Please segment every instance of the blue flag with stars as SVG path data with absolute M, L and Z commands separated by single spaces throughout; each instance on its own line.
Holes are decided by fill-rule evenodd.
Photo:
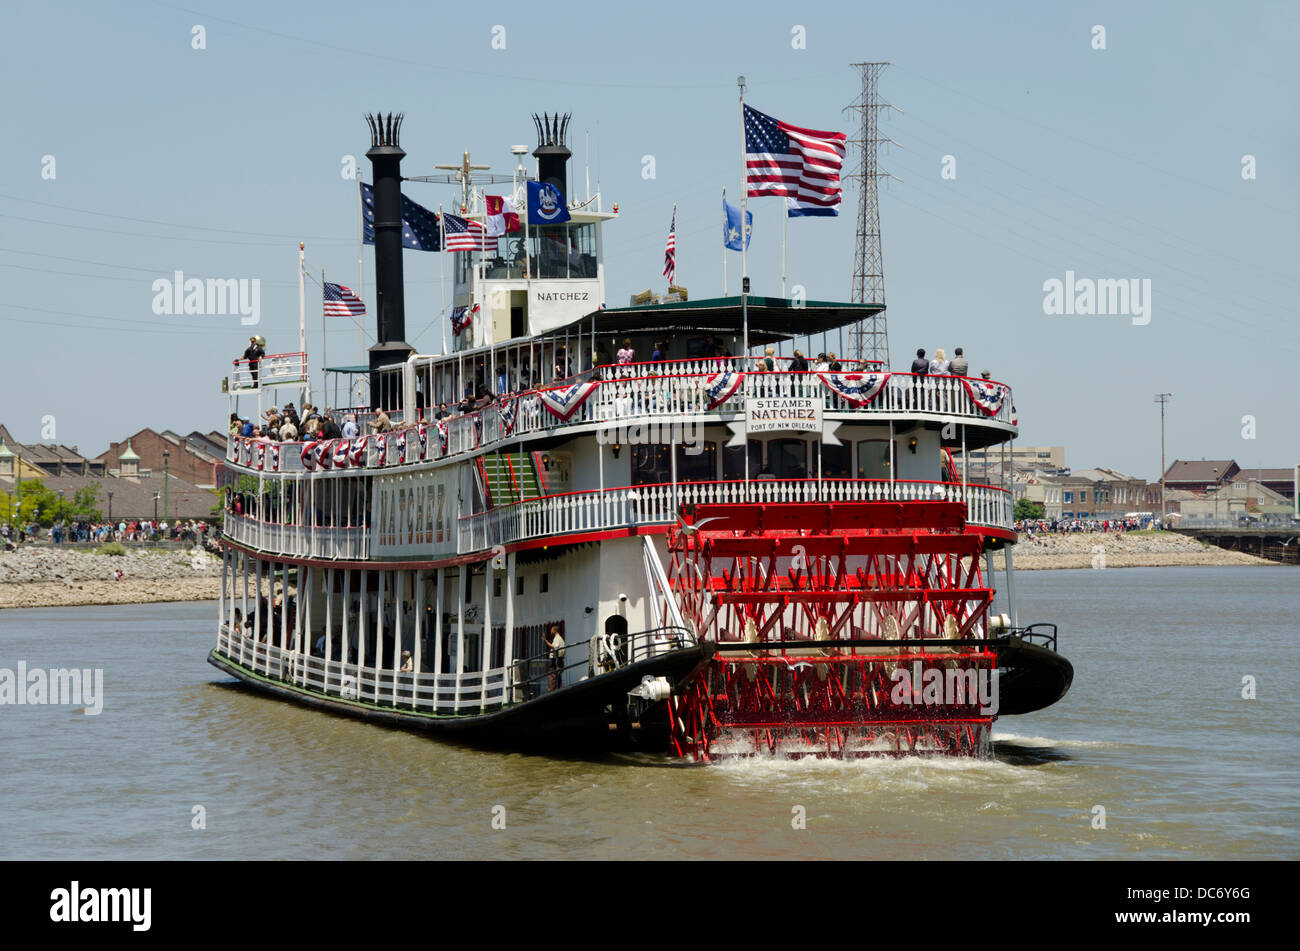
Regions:
M 438 218 L 436 214 L 410 200 L 402 195 L 402 247 L 415 250 L 436 252 L 441 250 Z M 360 181 L 364 223 L 363 228 L 365 244 L 374 244 L 374 200 L 372 187 Z
M 723 201 L 724 211 L 724 244 L 727 249 L 741 252 L 740 210 L 727 202 L 724 197 Z M 744 247 L 747 251 L 752 234 L 752 212 L 745 211 Z

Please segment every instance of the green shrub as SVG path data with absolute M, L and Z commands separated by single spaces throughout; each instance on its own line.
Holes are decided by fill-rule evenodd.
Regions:
M 109 542 L 98 548 L 96 553 L 101 555 L 118 556 L 122 556 L 126 555 L 126 548 L 121 542 Z

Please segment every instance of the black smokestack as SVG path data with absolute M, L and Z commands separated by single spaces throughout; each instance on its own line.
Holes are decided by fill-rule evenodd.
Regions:
M 403 362 L 413 349 L 405 342 L 404 309 L 404 285 L 402 247 L 402 207 L 400 161 L 406 154 L 398 144 L 403 115 L 391 114 L 365 115 L 371 134 L 371 147 L 366 154 L 372 163 L 374 206 L 374 236 L 376 283 L 377 344 L 370 348 L 370 370 Z M 378 385 L 378 377 L 372 373 L 371 404 L 389 409 L 399 408 L 400 392 L 384 392 Z
M 532 154 L 538 161 L 538 181 L 552 185 L 558 189 L 566 206 L 568 202 L 567 187 L 567 162 L 572 153 L 566 145 L 567 128 L 571 114 L 544 115 L 532 114 L 538 134 L 538 147 Z

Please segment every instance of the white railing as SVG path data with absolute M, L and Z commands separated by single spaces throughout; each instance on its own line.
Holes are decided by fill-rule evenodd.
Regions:
M 949 500 L 967 503 L 967 522 L 970 526 L 1014 530 L 1012 494 L 998 487 L 970 484 L 854 479 L 763 480 L 739 481 L 647 485 L 562 494 L 524 501 L 460 518 L 459 551 L 466 553 L 524 540 L 676 522 L 681 504 L 740 504 L 798 502 L 915 501 Z
M 303 352 L 288 353 L 267 355 L 259 359 L 255 380 L 254 373 L 250 367 L 250 361 L 243 359 L 233 361 L 229 388 L 233 391 L 253 390 L 258 386 L 279 385 L 304 381 L 307 377 L 307 355 Z
M 339 698 L 400 710 L 476 713 L 484 706 L 500 706 L 509 695 L 511 671 L 507 668 L 444 674 L 400 672 L 307 654 L 243 635 L 223 623 L 219 630 L 217 652 L 237 664 L 263 676 Z
M 399 432 L 369 436 L 360 466 L 370 469 L 395 467 L 482 451 L 523 436 L 591 424 L 619 425 L 634 421 L 645 425 L 655 418 L 714 417 L 743 413 L 745 397 L 819 397 L 825 412 L 848 415 L 850 421 L 865 421 L 874 417 L 906 418 L 925 416 L 1014 424 L 1013 395 L 1008 387 L 997 413 L 990 417 L 973 401 L 959 377 L 894 373 L 868 405 L 858 407 L 825 386 L 816 373 L 747 372 L 742 385 L 728 400 L 711 409 L 705 387 L 725 359 L 669 362 L 598 368 L 602 381 L 594 394 L 565 422 L 548 413 L 534 393 L 519 396 L 514 427 L 507 432 L 496 404 L 445 420 L 447 446 L 444 454 L 436 421 L 402 429 L 406 442 L 405 453 L 398 449 Z M 257 441 L 234 438 L 228 441 L 227 460 L 249 469 L 267 472 L 301 472 L 306 468 L 301 461 L 302 443 L 281 443 L 279 468 L 273 467 L 268 443 L 260 470 L 257 464 Z M 659 368 L 659 372 L 633 377 L 647 367 Z M 421 428 L 425 435 L 421 452 Z
M 344 560 L 365 560 L 369 552 L 369 530 L 362 527 L 334 527 L 278 524 L 228 512 L 225 517 L 224 532 L 231 540 L 257 550 L 286 556 Z

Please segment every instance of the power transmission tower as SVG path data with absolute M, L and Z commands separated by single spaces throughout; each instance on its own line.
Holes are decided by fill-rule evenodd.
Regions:
M 880 311 L 860 321 L 851 333 L 858 359 L 879 360 L 888 368 L 889 360 L 878 195 L 878 179 L 891 175 L 878 167 L 879 145 L 892 141 L 879 135 L 878 120 L 880 110 L 893 107 L 879 99 L 878 85 L 879 75 L 889 63 L 854 63 L 861 76 L 861 96 L 844 111 L 859 113 L 860 125 L 858 136 L 851 140 L 858 148 L 859 163 L 851 179 L 857 183 L 859 194 L 854 271 L 851 293 L 852 302 L 879 305 Z

